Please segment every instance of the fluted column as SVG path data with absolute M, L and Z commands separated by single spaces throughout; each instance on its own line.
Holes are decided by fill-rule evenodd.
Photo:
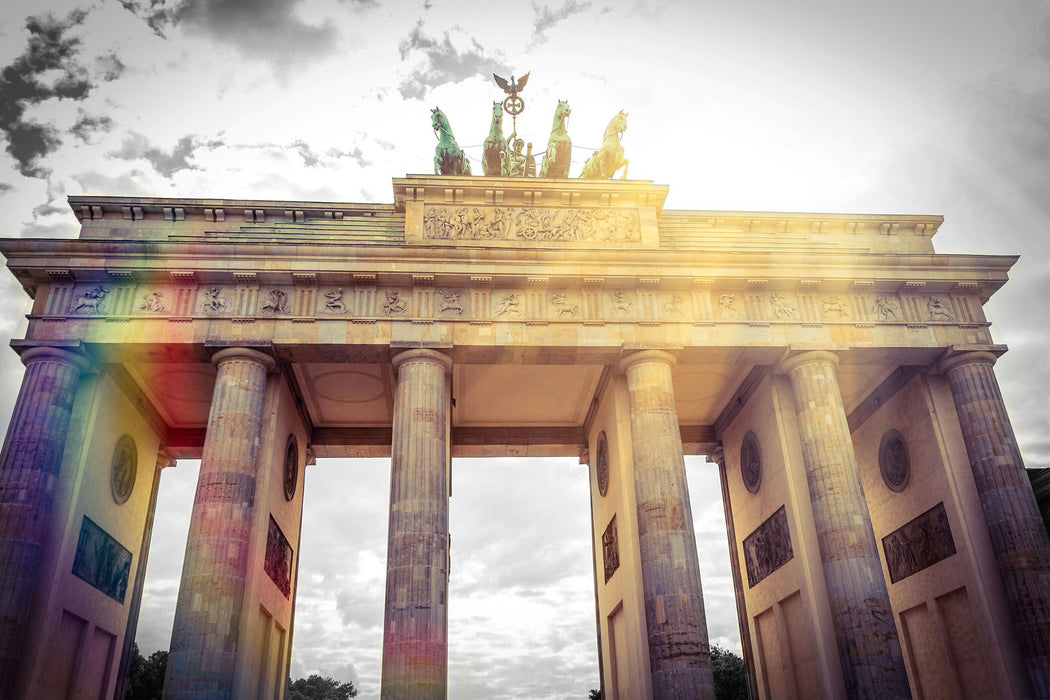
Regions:
M 64 349 L 40 346 L 27 349 L 20 356 L 26 368 L 0 459 L 0 697 L 13 696 L 13 685 L 20 666 L 21 646 L 48 532 L 55 487 L 58 479 L 78 381 L 90 364 L 83 356 Z
M 757 698 L 757 685 L 753 650 L 750 636 L 748 618 L 735 532 L 735 526 L 723 448 L 720 446 L 707 455 L 707 461 L 716 463 L 719 472 L 731 567 L 733 579 L 737 618 L 743 657 L 747 670 L 748 698 Z
M 212 360 L 218 369 L 209 416 L 177 604 L 164 689 L 164 698 L 232 698 L 238 647 L 238 632 L 245 584 L 256 481 L 256 466 L 260 446 L 267 374 L 274 368 L 274 359 L 260 352 L 244 348 L 229 348 L 216 353 Z
M 663 700 L 677 698 L 714 698 L 707 630 L 700 575 L 678 420 L 674 400 L 671 372 L 676 360 L 669 352 L 646 350 L 627 355 L 620 363 L 620 368 L 627 376 L 643 594 L 650 661 L 653 697 Z
M 823 351 L 807 351 L 790 356 L 781 366 L 789 374 L 793 391 L 815 527 L 838 650 L 848 698 L 910 698 L 910 690 L 890 603 L 835 371 L 838 361 L 836 354 Z
M 447 606 L 449 541 L 448 528 L 448 429 L 450 417 L 450 395 L 447 378 L 453 364 L 446 355 L 427 349 L 411 349 L 393 356 L 393 363 L 398 379 L 394 406 L 388 551 L 381 696 L 385 699 L 445 699 L 447 684 Z
M 962 433 L 1007 599 L 1036 697 L 1050 697 L 1050 543 L 1017 444 L 993 370 L 996 355 L 981 351 L 965 351 L 947 357 L 940 366 L 948 378 Z

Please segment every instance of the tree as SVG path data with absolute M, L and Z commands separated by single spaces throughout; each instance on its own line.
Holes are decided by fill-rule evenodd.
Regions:
M 129 672 L 125 700 L 160 700 L 162 693 L 168 655 L 167 651 L 161 650 L 153 652 L 148 658 L 143 657 L 136 644 L 133 644 L 132 656 L 129 667 Z
M 746 665 L 742 658 L 734 653 L 717 645 L 712 645 L 710 649 L 711 666 L 715 690 L 716 700 L 748 700 L 748 694 L 747 683 L 748 673 Z
M 601 690 L 596 689 L 589 690 L 588 700 L 603 700 Z
M 289 677 L 287 700 L 348 700 L 356 696 L 358 692 L 352 682 L 340 683 L 336 680 L 329 677 L 322 677 L 316 674 L 311 674 L 308 678 L 292 681 Z

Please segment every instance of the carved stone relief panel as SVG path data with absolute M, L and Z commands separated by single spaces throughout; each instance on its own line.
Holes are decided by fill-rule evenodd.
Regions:
M 524 318 L 524 304 L 523 293 L 512 290 L 497 290 L 492 293 L 491 298 L 494 306 L 493 317 L 497 320 L 515 320 Z
M 130 551 L 92 520 L 84 515 L 71 573 L 119 603 L 124 603 L 131 568 L 132 556 Z
M 111 460 L 111 489 L 114 500 L 118 505 L 124 503 L 129 499 L 135 484 L 137 473 L 137 449 L 133 438 L 125 433 L 117 442 Z
M 430 206 L 425 209 L 423 217 L 423 238 L 441 240 L 585 241 L 600 242 L 641 242 L 641 232 L 637 210 L 591 210 L 508 207 L 489 208 L 462 206 Z
M 719 313 L 719 317 L 723 319 L 745 319 L 745 314 L 743 307 L 742 296 L 737 293 L 720 293 L 718 297 Z
M 781 506 L 778 510 L 746 537 L 743 543 L 744 555 L 749 587 L 753 587 L 794 557 L 786 513 L 785 506 Z
M 299 468 L 299 464 L 297 440 L 294 435 L 289 435 L 287 443 L 285 460 L 283 466 L 283 477 L 284 493 L 286 500 L 290 501 L 294 498 L 296 491 Z
M 769 297 L 769 301 L 773 311 L 773 316 L 778 320 L 788 320 L 797 319 L 799 315 L 797 303 L 781 293 L 771 293 Z
M 618 539 L 615 514 L 602 535 L 602 546 L 604 567 L 605 581 L 607 584 L 619 566 Z
M 278 315 L 288 314 L 290 311 L 290 304 L 289 293 L 283 289 L 277 288 L 265 288 L 260 291 L 260 296 L 259 307 L 260 313 Z
M 896 583 L 956 553 L 954 541 L 943 501 L 883 538 L 882 543 L 891 582 Z
M 386 316 L 410 316 L 408 308 L 408 300 L 400 288 L 392 288 L 383 290 L 382 304 L 381 309 L 382 314 Z
M 887 487 L 896 492 L 901 492 L 907 487 L 910 477 L 910 460 L 906 442 L 902 434 L 895 430 L 889 430 L 883 436 L 880 443 L 878 458 L 881 475 Z
M 323 314 L 344 315 L 351 314 L 350 301 L 354 295 L 352 287 L 347 293 L 342 286 L 324 290 L 320 295 L 319 311 Z
M 740 465 L 742 481 L 749 492 L 757 493 L 761 484 L 762 472 L 762 458 L 757 436 L 752 432 L 748 430 L 742 441 L 740 455 Z
M 209 286 L 204 288 L 202 293 L 199 298 L 200 312 L 206 315 L 219 315 L 229 313 L 231 309 L 231 298 L 228 296 L 229 292 L 218 286 Z
M 438 289 L 438 305 L 437 312 L 440 317 L 453 318 L 463 317 L 465 315 L 465 305 L 464 294 L 462 290 L 454 288 Z
M 610 476 L 609 451 L 607 438 L 605 432 L 601 431 L 598 436 L 597 441 L 597 450 L 596 473 L 599 492 L 602 497 L 606 496 L 608 491 Z
M 562 319 L 575 319 L 579 317 L 580 309 L 580 305 L 579 301 L 576 297 L 565 292 L 555 292 L 550 297 L 550 313 L 553 318 Z
M 169 297 L 166 290 L 157 288 L 153 288 L 139 295 L 136 311 L 149 314 L 161 314 L 170 312 Z
M 290 590 L 293 551 L 286 537 L 271 514 L 269 520 L 269 524 L 264 563 L 264 571 L 271 579 L 286 598 L 290 598 Z
M 631 318 L 635 316 L 636 295 L 634 290 L 614 290 L 607 293 L 607 306 L 609 315 L 614 319 L 623 318 Z
M 955 320 L 955 316 L 950 299 L 946 297 L 936 296 L 930 296 L 926 298 L 926 319 L 930 321 L 951 321 Z
M 92 287 L 76 289 L 76 294 L 70 304 L 69 313 L 76 315 L 100 315 L 107 312 L 107 297 L 112 291 L 112 287 L 97 285 Z
M 874 320 L 887 322 L 892 321 L 904 321 L 900 301 L 896 294 L 877 294 L 872 296 L 872 300 L 871 307 Z

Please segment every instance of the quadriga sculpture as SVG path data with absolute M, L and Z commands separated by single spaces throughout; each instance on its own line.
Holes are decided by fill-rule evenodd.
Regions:
M 457 142 L 451 130 L 447 117 L 440 109 L 435 107 L 432 111 L 432 126 L 438 138 L 434 161 L 435 174 L 444 175 L 471 175 L 470 164 Z
M 620 136 L 626 129 L 627 113 L 621 110 L 610 122 L 604 133 L 602 146 L 584 163 L 580 178 L 595 179 L 610 179 L 620 167 L 624 167 L 621 179 L 626 179 L 629 161 L 624 157 L 624 150 L 620 142 Z
M 567 133 L 566 124 L 567 119 L 571 112 L 568 102 L 559 100 L 554 116 L 546 153 L 542 162 L 539 177 L 567 178 L 571 159 L 571 141 Z

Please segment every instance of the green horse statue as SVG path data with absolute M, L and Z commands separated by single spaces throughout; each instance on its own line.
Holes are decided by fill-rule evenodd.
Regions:
M 485 176 L 509 176 L 509 155 L 507 142 L 503 134 L 502 126 L 503 110 L 500 102 L 493 102 L 492 113 L 492 119 L 488 136 L 484 142 L 482 163 Z
M 432 126 L 438 139 L 438 143 L 435 149 L 434 166 L 436 175 L 471 175 L 470 164 L 457 142 L 452 132 L 446 115 L 439 108 L 433 108 L 432 113 Z
M 568 102 L 559 100 L 554 116 L 546 153 L 542 162 L 539 177 L 550 177 L 567 178 L 571 159 L 571 142 L 566 129 L 566 121 L 571 112 Z
M 589 179 L 611 179 L 619 168 L 623 166 L 623 173 L 620 179 L 627 179 L 628 161 L 624 156 L 624 150 L 620 142 L 620 137 L 626 129 L 627 113 L 621 110 L 610 122 L 604 133 L 602 146 L 586 161 L 579 177 Z

